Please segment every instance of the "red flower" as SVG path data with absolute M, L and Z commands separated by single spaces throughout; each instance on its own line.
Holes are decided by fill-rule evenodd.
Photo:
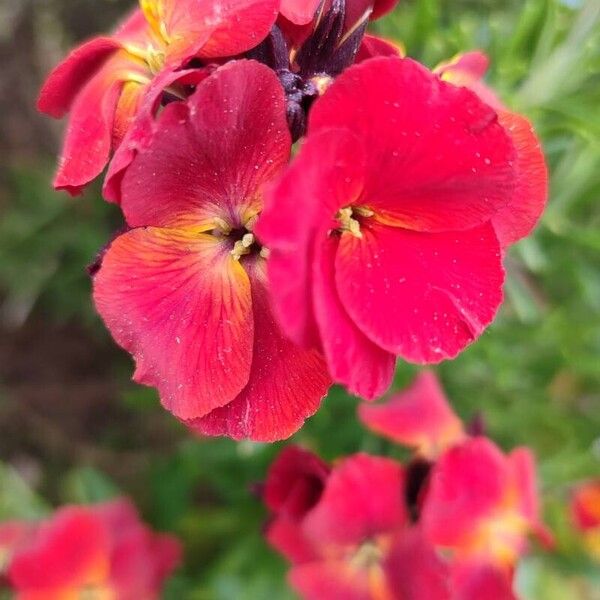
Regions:
M 583 535 L 586 548 L 594 559 L 600 562 L 600 480 L 592 480 L 577 487 L 573 494 L 571 502 L 571 513 L 573 521 L 575 525 Z
M 434 461 L 446 449 L 464 440 L 466 435 L 462 423 L 450 406 L 434 372 L 425 371 L 420 373 L 410 387 L 394 396 L 388 402 L 375 405 L 361 404 L 358 411 L 360 419 L 370 429 L 400 444 L 411 447 L 423 458 Z
M 491 441 L 477 436 L 447 451 L 434 466 L 421 513 L 421 523 L 428 538 L 436 545 L 452 550 L 458 561 L 474 561 L 494 566 L 509 573 L 525 550 L 529 533 L 538 533 L 546 540 L 548 536 L 540 522 L 534 460 L 529 450 L 520 447 L 506 457 Z
M 159 598 L 163 581 L 169 576 L 179 562 L 180 550 L 178 542 L 170 536 L 154 534 L 140 522 L 134 507 L 126 501 L 118 501 L 101 505 L 86 507 L 67 507 L 60 510 L 49 520 L 40 524 L 27 544 L 19 548 L 11 562 L 9 572 L 10 581 L 15 590 L 17 600 L 64 600 L 90 594 L 97 598 L 132 600 Z
M 96 306 L 118 344 L 133 354 L 136 361 L 135 381 L 157 387 L 164 406 L 193 428 L 205 434 L 269 441 L 290 436 L 317 408 L 329 385 L 325 367 L 317 354 L 299 349 L 282 336 L 271 312 L 266 280 L 264 252 L 257 244 L 251 229 L 263 206 L 262 187 L 280 172 L 290 156 L 290 138 L 285 118 L 283 92 L 273 71 L 253 61 L 236 61 L 224 66 L 202 82 L 187 103 L 168 104 L 156 122 L 152 138 L 136 155 L 121 181 L 121 206 L 130 229 L 111 244 L 93 281 Z
M 274 0 L 239 0 L 235 2 L 212 2 L 208 0 L 140 0 L 141 10 L 137 10 L 112 36 L 95 38 L 76 49 L 51 73 L 39 95 L 38 109 L 56 118 L 71 113 L 59 168 L 54 184 L 57 189 L 64 189 L 74 194 L 101 173 L 108 161 L 111 150 L 118 146 L 138 110 L 141 99 L 157 73 L 175 71 L 193 57 L 204 59 L 234 55 L 252 48 L 268 33 L 276 17 L 278 2 Z
M 296 159 L 273 190 L 256 232 L 271 251 L 269 270 L 276 310 L 285 331 L 297 343 L 322 349 L 334 380 L 347 386 L 350 391 L 369 399 L 383 394 L 392 379 L 396 355 L 417 363 L 428 363 L 454 357 L 480 334 L 493 319 L 502 299 L 503 270 L 501 248 L 495 229 L 500 211 L 521 197 L 515 167 L 518 152 L 494 111 L 469 90 L 447 84 L 412 60 L 389 57 L 368 60 L 345 71 L 315 104 L 311 112 L 307 139 Z M 290 224 L 290 213 L 299 216 Z

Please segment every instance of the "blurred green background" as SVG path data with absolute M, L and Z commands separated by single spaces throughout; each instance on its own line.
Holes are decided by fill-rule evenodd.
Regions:
M 0 383 L 0 518 L 35 517 L 62 503 L 98 501 L 122 492 L 133 497 L 150 523 L 179 535 L 186 545 L 186 565 L 169 584 L 165 598 L 199 600 L 252 600 L 292 598 L 284 584 L 285 564 L 266 547 L 260 533 L 266 515 L 251 490 L 281 446 L 194 439 L 159 406 L 155 392 L 130 383 L 131 360 L 114 346 L 92 308 L 85 267 L 120 224 L 119 211 L 101 201 L 97 188 L 79 200 L 52 193 L 49 184 L 60 139 L 60 127 L 35 114 L 32 102 L 44 75 L 75 42 L 95 32 L 109 29 L 131 2 L 88 0 L 0 0 Z M 437 369 L 459 413 L 468 419 L 480 412 L 491 435 L 506 449 L 526 443 L 538 455 L 546 518 L 559 539 L 556 554 L 534 551 L 518 572 L 519 589 L 527 600 L 600 599 L 600 572 L 583 551 L 565 509 L 573 484 L 600 473 L 600 1 L 403 0 L 395 13 L 374 25 L 374 31 L 404 42 L 409 54 L 430 66 L 459 52 L 480 47 L 493 59 L 488 79 L 508 105 L 532 118 L 543 141 L 552 173 L 550 204 L 535 234 L 515 247 L 507 258 L 508 278 L 506 301 L 494 326 L 457 360 Z M 357 401 L 335 388 L 321 410 L 294 439 L 330 459 L 359 450 L 397 455 L 399 450 L 362 430 L 354 417 Z M 400 363 L 395 387 L 407 385 L 416 369 Z

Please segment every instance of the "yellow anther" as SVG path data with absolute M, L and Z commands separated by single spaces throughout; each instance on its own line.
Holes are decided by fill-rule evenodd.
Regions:
M 268 259 L 270 255 L 270 251 L 268 248 L 264 247 L 262 248 L 261 249 L 259 254 L 262 258 L 267 259 Z
M 255 239 L 253 233 L 246 233 L 241 240 L 236 241 L 232 250 L 231 249 L 231 254 L 234 260 L 240 260 L 241 257 L 251 253 L 251 247 L 254 243 Z
M 213 233 L 217 235 L 228 235 L 231 233 L 232 229 L 231 225 L 224 219 L 220 217 L 214 217 L 213 222 L 215 226 Z
M 146 58 L 146 62 L 151 72 L 155 75 L 159 73 L 163 69 L 165 62 L 165 52 L 158 50 L 149 44 L 147 48 Z
M 359 221 L 353 218 L 353 211 L 352 207 L 347 207 L 339 210 L 336 217 L 340 224 L 340 230 L 348 232 L 355 236 L 355 237 L 362 238 L 362 233 L 360 230 L 360 225 Z
M 248 219 L 244 225 L 245 229 L 251 232 L 253 231 L 254 227 L 255 226 L 258 219 L 259 214 L 254 215 Z
M 333 78 L 327 75 L 317 75 L 310 79 L 317 91 L 320 96 L 324 94 L 325 92 L 333 82 Z

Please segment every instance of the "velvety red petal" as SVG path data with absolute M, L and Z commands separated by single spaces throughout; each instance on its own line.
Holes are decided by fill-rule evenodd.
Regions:
M 374 35 L 366 34 L 363 38 L 355 59 L 355 63 L 359 63 L 370 58 L 373 58 L 381 56 L 390 56 L 405 57 L 405 49 L 396 42 L 379 37 Z
M 20 592 L 50 592 L 70 585 L 74 586 L 107 581 L 109 573 L 109 540 L 100 520 L 88 508 L 68 507 L 60 511 L 49 521 L 40 526 L 33 543 L 15 554 L 10 567 L 9 577 L 16 590 Z
M 443 450 L 464 439 L 465 433 L 461 422 L 452 409 L 434 373 L 425 371 L 420 373 L 409 388 L 395 395 L 385 403 L 372 406 L 364 404 L 359 406 L 358 413 L 361 420 L 368 428 L 389 438 L 395 442 L 414 448 L 425 458 L 435 460 Z
M 471 538 L 477 533 L 479 522 L 490 517 L 501 507 L 505 494 L 511 483 L 504 456 L 498 448 L 485 438 L 474 438 L 461 445 L 451 449 L 442 456 L 434 467 L 422 511 L 421 522 L 428 537 L 436 545 L 454 547 L 469 543 Z
M 115 39 L 107 37 L 98 37 L 87 42 L 77 48 L 61 63 L 52 71 L 41 89 L 37 103 L 38 110 L 51 116 L 57 118 L 64 116 L 69 110 L 77 95 L 107 59 L 120 48 L 120 44 Z
M 320 501 L 306 517 L 304 523 L 305 530 L 310 537 L 321 544 L 358 544 L 382 533 L 390 533 L 405 526 L 408 520 L 407 510 L 404 501 L 404 491 L 405 475 L 402 466 L 391 459 L 363 454 L 357 454 L 345 459 L 334 468 L 327 481 L 325 489 Z
M 435 549 L 426 539 L 418 529 L 412 529 L 400 533 L 385 561 L 385 568 L 388 581 L 394 600 L 449 600 L 453 597 L 450 591 L 450 572 L 448 566 L 438 555 Z M 494 600 L 494 597 L 481 597 L 481 600 Z
M 130 226 L 195 226 L 199 223 L 213 222 L 215 215 L 235 224 L 244 223 L 262 208 L 261 186 L 276 176 L 289 159 L 291 140 L 286 120 L 283 90 L 273 71 L 255 61 L 234 61 L 219 69 L 199 84 L 196 92 L 185 104 L 176 102 L 167 106 L 155 126 L 151 143 L 142 144 L 122 180 L 122 209 Z
M 273 295 L 274 309 L 286 334 L 297 343 L 305 347 L 320 347 L 320 341 L 313 315 L 311 272 L 314 261 L 314 246 L 316 237 L 323 227 L 338 227 L 333 218 L 339 205 L 358 196 L 362 188 L 362 153 L 351 133 L 342 130 L 325 132 L 310 137 L 303 144 L 300 152 L 275 186 L 266 190 L 264 209 L 255 228 L 260 240 L 269 248 L 271 253 L 268 263 L 268 273 Z M 343 149 L 350 146 L 355 151 L 351 154 Z
M 254 441 L 271 442 L 287 438 L 297 431 L 308 417 L 316 412 L 331 383 L 324 361 L 316 352 L 303 350 L 288 340 L 280 330 L 272 312 L 264 268 L 262 262 L 250 268 L 249 274 L 252 284 L 252 305 L 254 316 L 254 345 L 252 366 L 248 383 L 236 399 L 226 406 L 215 410 L 205 417 L 188 423 L 190 427 L 205 435 L 226 435 L 235 439 L 247 438 Z
M 319 6 L 321 0 L 281 0 L 280 10 L 281 14 L 289 21 L 297 25 L 304 25 L 312 21 Z
M 374 596 L 370 583 L 368 572 L 352 568 L 346 561 L 339 561 L 317 562 L 302 564 L 291 569 L 289 576 L 290 585 L 297 591 L 303 600 L 373 600 L 379 598 L 385 600 L 385 596 Z
M 60 158 L 58 171 L 54 180 L 54 188 L 65 190 L 74 195 L 80 193 L 82 189 L 102 172 L 108 162 L 112 147 L 113 127 L 115 112 L 123 83 L 116 79 L 110 69 L 102 68 L 86 85 L 78 95 L 71 109 L 69 121 L 65 134 L 64 143 Z
M 219 238 L 192 230 L 166 230 L 149 228 L 133 230 L 117 238 L 104 256 L 100 270 L 94 279 L 94 297 L 97 308 L 117 343 L 132 354 L 136 361 L 135 381 L 158 388 L 163 405 L 181 419 L 197 418 L 233 400 L 248 381 L 252 356 L 253 322 L 249 279 L 241 265 L 230 256 L 228 248 Z
M 548 173 L 542 148 L 531 124 L 526 118 L 520 115 L 502 110 L 499 114 L 499 120 L 510 136 L 515 146 L 517 153 L 515 165 L 517 177 L 516 187 L 510 203 L 496 214 L 492 220 L 497 235 L 504 248 L 528 235 L 536 225 L 545 207 L 548 195 Z
M 393 378 L 396 361 L 396 357 L 375 344 L 362 333 L 350 318 L 339 297 L 335 282 L 335 257 L 338 247 L 339 241 L 337 236 L 332 236 L 317 245 L 313 270 L 313 302 L 316 321 L 320 332 L 322 349 L 327 360 L 329 370 L 334 380 L 346 386 L 350 392 L 368 400 L 380 397 L 389 387 Z
M 342 235 L 336 259 L 336 283 L 342 303 L 359 328 L 374 342 L 383 348 L 413 362 L 430 363 L 453 357 L 479 336 L 492 320 L 502 300 L 503 271 L 498 241 L 490 224 L 463 232 L 430 234 L 373 224 L 362 228 L 361 239 L 347 232 Z
M 373 11 L 371 15 L 371 20 L 376 20 L 389 13 L 397 6 L 399 0 L 375 0 L 373 7 Z
M 315 454 L 298 446 L 287 446 L 281 453 L 269 469 L 267 477 L 263 496 L 265 503 L 270 510 L 291 519 L 300 520 L 314 505 L 319 499 L 330 471 L 330 467 Z
M 368 150 L 365 189 L 358 203 L 374 210 L 378 220 L 416 230 L 435 232 L 468 229 L 484 223 L 509 202 L 515 185 L 515 148 L 498 120 L 495 111 L 485 104 L 470 90 L 445 83 L 413 60 L 393 57 L 379 57 L 354 66 L 344 72 L 314 105 L 309 120 L 309 135 L 324 128 L 340 126 L 350 128 Z
M 314 561 L 320 559 L 320 554 L 317 548 L 305 534 L 300 523 L 296 522 L 284 517 L 280 518 L 276 518 L 268 524 L 265 532 L 265 536 L 269 544 L 287 559 L 291 564 L 301 564 Z

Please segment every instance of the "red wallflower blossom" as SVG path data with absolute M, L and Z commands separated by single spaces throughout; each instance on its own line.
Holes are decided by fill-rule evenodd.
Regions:
M 347 386 L 350 391 L 368 399 L 383 394 L 392 379 L 396 355 L 417 363 L 430 363 L 453 357 L 479 336 L 493 318 L 501 302 L 504 276 L 501 246 L 495 229 L 504 229 L 503 209 L 521 200 L 523 177 L 516 174 L 517 149 L 495 111 L 467 89 L 449 85 L 411 59 L 388 57 L 369 60 L 346 70 L 314 105 L 310 115 L 307 139 L 299 154 L 273 190 L 256 232 L 271 251 L 269 270 L 277 313 L 286 332 L 297 343 L 322 349 L 334 380 Z M 291 224 L 289 215 L 295 212 L 299 216 Z M 529 164 L 519 160 L 519 169 Z
M 241 0 L 213 2 L 209 0 L 140 0 L 141 10 L 136 10 L 112 36 L 95 38 L 76 49 L 51 73 L 40 94 L 38 109 L 58 119 L 70 112 L 70 119 L 54 187 L 75 194 L 99 174 L 107 164 L 111 150 L 118 146 L 138 110 L 140 102 L 149 85 L 158 73 L 174 71 L 193 58 L 207 59 L 230 56 L 246 51 L 256 45 L 266 36 L 276 17 L 278 4 L 277 0 Z
M 452 448 L 442 455 L 433 468 L 426 497 L 422 507 L 421 522 L 427 536 L 435 545 L 451 549 L 459 560 L 477 561 L 510 571 L 525 550 L 529 533 L 538 533 L 546 540 L 547 536 L 541 524 L 536 487 L 534 458 L 526 447 L 517 449 L 505 456 L 491 441 L 482 437 L 476 437 Z
M 600 480 L 593 480 L 580 485 L 574 492 L 571 502 L 571 512 L 574 524 L 582 533 L 584 538 L 585 544 L 591 556 L 600 563 Z
M 273 71 L 253 61 L 232 61 L 202 82 L 187 103 L 169 103 L 155 123 L 152 139 L 136 155 L 121 181 L 121 207 L 130 230 L 112 242 L 94 279 L 94 296 L 97 308 L 118 343 L 133 354 L 136 361 L 135 381 L 157 387 L 164 406 L 193 428 L 205 434 L 269 441 L 290 436 L 317 408 L 329 385 L 325 365 L 316 353 L 297 348 L 281 334 L 271 312 L 265 270 L 265 252 L 256 242 L 252 229 L 263 205 L 262 188 L 287 164 L 291 143 L 285 117 L 283 91 Z
M 410 387 L 392 397 L 389 401 L 375 405 L 362 404 L 358 410 L 359 417 L 368 428 L 400 444 L 411 447 L 423 458 L 434 461 L 446 449 L 465 439 L 466 435 L 462 423 L 450 406 L 438 380 L 433 372 L 424 371 L 420 373 Z
M 38 525 L 28 542 L 18 548 L 10 564 L 9 579 L 15 591 L 17 600 L 64 600 L 83 597 L 87 594 L 94 598 L 123 600 L 158 599 L 163 582 L 172 572 L 180 560 L 179 543 L 171 536 L 155 534 L 140 522 L 136 510 L 129 502 L 122 500 L 95 506 L 74 506 L 61 509 L 50 519 Z

